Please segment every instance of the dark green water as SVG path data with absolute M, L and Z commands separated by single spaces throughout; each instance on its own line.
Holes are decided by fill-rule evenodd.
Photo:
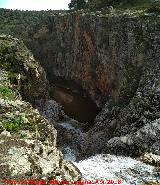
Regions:
M 63 105 L 65 113 L 70 117 L 75 119 L 79 121 L 84 123 L 88 122 L 89 123 L 93 122 L 94 118 L 95 118 L 99 111 L 98 107 L 96 105 L 89 97 L 85 97 L 79 94 L 74 92 L 69 89 L 62 87 L 55 87 L 52 93 L 53 98 L 62 105 Z

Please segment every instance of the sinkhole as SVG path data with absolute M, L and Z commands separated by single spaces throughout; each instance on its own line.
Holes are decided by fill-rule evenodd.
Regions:
M 78 121 L 84 123 L 88 123 L 90 126 L 90 123 L 92 123 L 99 112 L 100 110 L 91 98 L 83 93 L 81 89 L 76 87 L 75 85 L 70 83 L 69 86 L 67 82 L 64 86 L 64 82 L 63 84 L 54 84 L 54 86 L 50 92 L 50 97 L 54 99 L 54 100 L 62 105 L 64 109 L 64 112 L 70 117 Z

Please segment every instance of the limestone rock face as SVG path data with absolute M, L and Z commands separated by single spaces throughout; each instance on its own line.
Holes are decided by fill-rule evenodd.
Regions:
M 28 139 L 24 139 L 8 137 L 6 136 L 1 137 L 3 136 L 0 137 L 1 141 L 0 145 L 1 153 L 1 160 L 0 158 L 1 163 L 0 167 L 1 167 L 0 177 L 3 179 L 12 179 L 16 178 L 18 180 L 21 178 L 28 180 L 34 177 L 35 178 L 39 179 L 44 178 L 48 180 L 61 178 L 62 179 L 70 182 L 74 180 L 78 181 L 81 178 L 80 173 L 76 167 L 70 163 L 64 160 L 63 157 L 62 153 L 55 148 L 57 147 L 50 146 L 32 138 Z
M 52 179 L 61 178 L 66 181 L 79 180 L 81 177 L 79 170 L 71 163 L 64 160 L 61 152 L 56 147 L 57 132 L 53 126 L 42 116 L 40 114 L 38 110 L 33 108 L 31 104 L 26 101 L 27 97 L 29 101 L 33 102 L 38 98 L 46 98 L 47 92 L 47 83 L 44 72 L 38 63 L 33 59 L 25 46 L 19 40 L 9 36 L 0 36 L 0 170 L 0 178 L 3 180 L 17 179 L 15 180 L 25 179 L 29 180 L 34 178 L 51 180 Z M 26 100 L 22 102 L 22 96 Z
M 46 99 L 47 97 L 48 89 L 48 84 L 45 73 L 43 69 L 39 64 L 33 57 L 33 56 L 23 43 L 23 42 L 17 39 L 10 36 L 1 35 L 0 38 L 0 61 L 1 59 L 0 67 L 5 69 L 9 71 L 9 77 L 12 83 L 13 83 L 24 99 L 26 99 L 31 102 L 35 101 L 37 99 Z
M 66 12 L 58 13 L 52 12 L 32 12 L 33 21 L 28 21 L 28 16 L 26 12 L 20 12 L 27 21 L 25 30 L 21 35 L 19 31 L 20 27 L 16 21 L 14 31 L 8 28 L 6 31 L 22 38 L 27 45 L 32 51 L 34 55 L 41 63 L 46 71 L 49 81 L 58 83 L 66 80 L 73 81 L 83 89 L 102 110 L 95 119 L 94 125 L 88 133 L 85 146 L 88 154 L 91 154 L 103 151 L 118 153 L 119 148 L 123 148 L 123 152 L 129 154 L 128 149 L 129 145 L 121 141 L 132 137 L 130 145 L 134 154 L 140 154 L 144 152 L 150 152 L 154 154 L 159 154 L 159 142 L 160 94 L 160 34 L 160 15 L 153 13 L 147 13 L 143 10 L 139 11 L 133 11 L 105 13 L 106 12 L 74 12 L 70 13 Z M 13 14 L 8 10 L 2 11 L 2 15 Z M 19 14 L 15 13 L 16 20 L 19 20 Z M 148 139 L 144 142 L 144 136 Z M 148 128 L 152 130 L 148 133 Z M 32 30 L 30 24 L 33 25 Z
M 139 18 L 133 18 L 129 16 L 118 15 L 120 16 L 103 15 L 99 17 L 96 15 L 84 15 L 80 13 L 75 13 L 71 14 L 67 14 L 62 16 L 51 16 L 51 21 L 47 23 L 46 27 L 47 31 L 46 36 L 38 35 L 37 34 L 41 28 L 34 33 L 31 42 L 31 49 L 36 57 L 39 59 L 47 72 L 48 79 L 53 82 L 57 82 L 57 78 L 74 81 L 75 82 L 82 87 L 91 98 L 96 102 L 99 107 L 103 107 L 110 98 L 116 101 L 121 100 L 127 102 L 137 88 L 145 59 L 143 36 L 143 31 L 142 24 Z
M 66 119 L 69 117 L 64 113 L 63 108 L 60 104 L 53 100 L 48 100 L 44 102 L 44 100 L 39 100 L 37 101 L 36 102 L 36 106 L 40 111 L 43 116 L 51 122 L 51 123 L 56 121 L 60 121 L 64 119 Z
M 152 152 L 159 155 L 160 150 L 159 146 L 160 142 L 159 128 L 160 122 L 159 120 L 160 116 L 159 112 L 160 112 L 160 56 L 158 51 L 160 50 L 159 40 L 160 38 L 156 36 L 156 34 L 160 35 L 160 32 L 157 33 L 156 29 L 159 25 L 158 21 L 155 26 L 146 28 L 144 32 L 145 35 L 142 37 L 146 40 L 148 39 L 147 43 L 147 47 L 145 51 L 145 63 L 143 66 L 143 71 L 140 77 L 137 89 L 133 96 L 127 104 L 119 103 L 112 105 L 113 101 L 107 102 L 105 106 L 101 112 L 96 118 L 94 127 L 89 133 L 90 136 L 98 130 L 100 129 L 99 136 L 96 148 L 98 147 L 102 149 L 105 144 L 105 149 L 109 151 L 109 148 L 116 153 L 120 152 L 124 147 L 127 154 L 130 148 L 130 153 L 140 153 L 145 151 L 148 152 Z M 149 30 L 154 28 L 155 30 L 152 35 L 146 32 L 147 29 Z M 121 136 L 124 140 L 125 137 L 128 144 L 125 146 L 123 141 L 121 142 Z M 92 137 L 95 138 L 89 142 L 93 143 L 96 138 Z M 113 147 L 111 143 L 116 140 L 118 143 L 114 142 Z M 108 141 L 109 137 L 112 140 Z M 108 143 L 111 147 L 108 148 Z M 114 140 L 113 136 L 117 138 Z M 124 151 L 120 153 L 125 153 Z M 130 138 L 128 142 L 128 138 Z
M 158 155 L 160 155 L 160 150 L 159 146 L 160 140 L 159 141 L 160 129 L 160 120 L 156 120 L 151 123 L 147 124 L 141 128 L 137 131 L 127 135 L 119 137 L 115 137 L 109 140 L 104 148 L 105 152 L 116 152 L 117 154 L 130 155 L 138 155 L 144 152 L 144 151 L 153 152 Z
M 72 81 L 79 85 L 97 104 L 99 107 L 103 107 L 110 98 L 116 101 L 121 100 L 127 102 L 137 89 L 141 74 L 146 61 L 145 59 L 147 47 L 150 37 L 149 33 L 153 31 L 149 28 L 155 26 L 155 22 L 154 15 L 144 15 L 144 13 L 135 12 L 127 13 L 122 12 L 118 13 L 98 12 L 93 13 L 85 12 L 76 12 L 70 13 L 66 12 L 57 14 L 54 12 L 32 12 L 30 16 L 34 19 L 29 20 L 26 12 L 20 12 L 24 19 L 27 19 L 26 24 L 25 22 L 26 29 L 20 33 L 21 26 L 16 23 L 19 19 L 19 14 L 15 12 L 15 29 L 14 31 L 8 28 L 2 32 L 8 32 L 19 38 L 22 38 L 34 55 L 40 62 L 47 73 L 48 79 L 52 82 L 57 82 L 67 80 Z M 13 13 L 6 10 L 4 13 L 1 9 L 2 15 Z M 33 26 L 31 30 L 31 25 Z

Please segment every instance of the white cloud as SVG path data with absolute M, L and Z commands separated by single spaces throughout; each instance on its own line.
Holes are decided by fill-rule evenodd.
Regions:
M 5 8 L 12 9 L 30 10 L 41 10 L 52 9 L 57 10 L 64 9 L 68 9 L 68 5 L 70 1 L 71 0 L 8 0 L 8 2 L 6 4 Z

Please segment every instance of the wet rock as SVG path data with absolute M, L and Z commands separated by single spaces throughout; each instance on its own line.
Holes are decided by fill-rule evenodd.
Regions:
M 77 160 L 79 160 L 83 157 L 85 156 L 84 145 L 85 147 L 86 140 L 85 142 L 86 136 L 86 135 L 84 131 L 82 126 L 84 126 L 84 125 L 76 121 L 72 120 L 68 120 L 67 122 L 60 122 L 54 127 L 57 129 L 58 137 L 57 135 L 57 140 L 58 146 L 61 146 L 63 152 L 66 153 L 68 147 L 75 151 L 75 155 Z

